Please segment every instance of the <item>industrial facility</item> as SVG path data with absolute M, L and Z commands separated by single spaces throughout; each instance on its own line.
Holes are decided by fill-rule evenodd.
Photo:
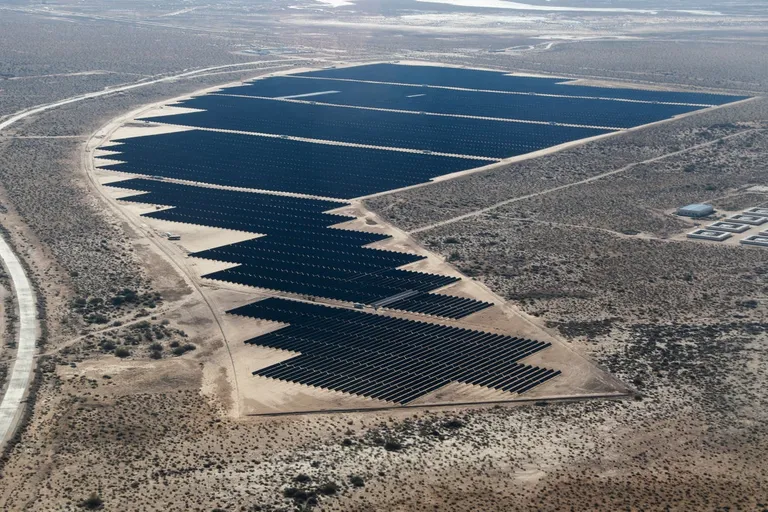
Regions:
M 706 217 L 713 214 L 715 210 L 713 206 L 708 204 L 701 204 L 697 203 L 681 207 L 677 211 L 677 215 L 690 217 L 695 218 Z

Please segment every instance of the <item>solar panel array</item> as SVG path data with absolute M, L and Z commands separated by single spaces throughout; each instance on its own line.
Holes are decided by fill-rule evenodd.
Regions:
M 119 153 L 108 158 L 122 162 L 102 165 L 102 169 L 154 177 L 169 178 L 225 186 L 296 193 L 335 198 L 351 198 L 399 188 L 427 181 L 435 175 L 446 174 L 484 165 L 492 162 L 425 154 L 341 146 L 229 133 L 193 130 L 118 140 L 120 144 L 104 148 Z
M 584 86 L 578 83 L 568 84 L 569 79 L 560 78 L 511 75 L 505 72 L 432 66 L 416 66 L 382 63 L 352 67 L 327 69 L 302 73 L 292 76 L 323 78 L 360 80 L 417 85 L 427 85 L 478 90 L 593 97 L 639 101 L 688 103 L 703 105 L 719 105 L 747 98 L 739 96 L 703 93 Z M 326 84 L 324 89 L 334 89 Z
M 432 178 L 489 164 L 570 141 L 600 135 L 743 98 L 734 96 L 596 87 L 563 83 L 563 79 L 513 76 L 500 72 L 424 66 L 377 64 L 267 78 L 178 103 L 194 112 L 146 118 L 152 122 L 186 127 L 184 131 L 122 139 L 104 149 L 112 152 L 102 169 L 149 177 L 116 182 L 109 186 L 140 192 L 123 200 L 159 206 L 145 217 L 262 234 L 259 238 L 193 253 L 193 257 L 224 262 L 232 266 L 203 277 L 258 288 L 448 318 L 458 319 L 491 306 L 485 302 L 433 292 L 459 279 L 400 268 L 420 260 L 422 256 L 365 247 L 388 236 L 333 227 L 354 218 L 327 212 L 350 204 L 345 200 L 423 183 Z M 291 324 L 247 342 L 299 354 L 254 374 L 405 404 L 453 381 L 521 393 L 557 375 L 558 371 L 526 365 L 519 361 L 549 344 L 524 339 L 282 299 L 268 299 L 236 309 L 231 313 Z M 274 192 L 301 194 L 309 197 L 278 195 Z
M 267 99 L 206 95 L 181 102 L 178 106 L 205 110 L 197 112 L 148 118 L 153 122 L 195 127 L 272 134 L 341 142 L 500 159 L 523 154 L 571 141 L 608 133 L 609 129 L 576 127 L 544 124 L 535 124 L 456 117 L 423 115 L 416 112 L 409 113 L 347 108 L 311 103 L 297 103 Z
M 246 85 L 224 89 L 217 94 L 279 98 L 290 95 L 316 94 L 310 97 L 299 97 L 294 101 L 314 101 L 328 104 L 370 107 L 433 113 L 575 124 L 580 125 L 628 128 L 661 120 L 701 108 L 691 105 L 655 104 L 621 101 L 606 101 L 595 98 L 583 98 L 571 96 L 535 96 L 527 94 L 506 94 L 401 85 L 340 81 L 322 81 L 297 78 L 289 75 L 256 81 Z
M 479 331 L 446 326 L 276 298 L 270 298 L 229 311 L 232 314 L 290 324 L 289 326 L 249 340 L 245 343 L 301 353 L 295 357 L 253 372 L 256 375 L 403 404 L 408 403 L 453 382 L 477 385 L 521 394 L 558 375 L 560 371 L 523 364 L 518 361 L 547 347 L 549 343 Z
M 355 219 L 354 217 L 324 213 L 349 204 L 344 202 L 217 189 L 145 179 L 133 179 L 109 184 L 114 187 L 148 192 L 121 198 L 125 201 L 173 207 L 145 213 L 145 217 L 264 234 L 268 236 L 193 253 L 194 257 L 236 264 L 237 266 L 208 274 L 202 277 L 231 283 L 336 300 L 369 304 L 386 303 L 381 305 L 387 308 L 458 319 L 491 306 L 486 302 L 466 298 L 431 294 L 429 292 L 456 282 L 458 278 L 398 269 L 425 258 L 419 255 L 362 247 L 368 244 L 386 239 L 388 235 L 334 228 L 330 226 Z M 386 300 L 406 296 L 405 300 Z

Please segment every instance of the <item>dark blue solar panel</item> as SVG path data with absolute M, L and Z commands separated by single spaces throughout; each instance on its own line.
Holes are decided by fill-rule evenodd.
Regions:
M 457 278 L 403 270 L 396 268 L 421 260 L 424 256 L 362 247 L 368 244 L 386 239 L 388 235 L 330 227 L 355 218 L 325 212 L 348 203 L 201 187 L 144 179 L 133 179 L 109 185 L 123 189 L 148 192 L 124 198 L 120 200 L 172 207 L 145 213 L 145 217 L 264 234 L 268 236 L 193 253 L 194 257 L 232 263 L 238 266 L 203 276 L 211 279 L 291 293 L 316 296 L 330 299 L 371 304 L 390 298 L 387 308 L 459 319 L 491 305 L 485 302 L 443 295 L 432 296 L 428 292 L 456 282 Z M 394 300 L 405 293 L 411 301 Z
M 374 64 L 368 65 L 300 73 L 299 76 L 308 76 L 415 84 L 425 84 L 460 88 L 539 93 L 546 94 L 573 95 L 629 99 L 634 100 L 718 105 L 747 98 L 740 96 L 699 93 L 582 86 L 573 84 L 563 84 L 570 79 L 541 77 L 513 76 L 503 72 L 431 66 L 413 66 L 390 64 Z
M 575 140 L 607 133 L 611 130 L 520 123 L 366 110 L 248 98 L 208 95 L 182 102 L 183 107 L 207 109 L 201 112 L 148 118 L 154 122 L 208 128 L 283 135 L 384 147 L 391 147 L 494 158 L 506 158 Z
M 121 144 L 107 148 L 120 153 L 109 158 L 125 163 L 102 165 L 102 169 L 227 186 L 307 194 L 326 197 L 351 198 L 422 183 L 437 176 L 485 165 L 490 162 L 416 153 L 409 153 L 309 143 L 290 140 L 196 130 L 123 139 Z
M 256 375 L 355 394 L 405 404 L 452 382 L 480 385 L 506 391 L 521 393 L 558 375 L 559 371 L 522 364 L 520 360 L 547 347 L 549 343 L 479 331 L 432 324 L 282 299 L 271 298 L 228 311 L 232 314 L 291 324 L 286 327 L 246 341 L 246 343 L 296 352 L 300 355 L 254 372 Z
M 701 107 L 673 105 L 638 103 L 589 99 L 475 92 L 433 88 L 337 81 L 323 81 L 284 77 L 276 77 L 257 81 L 251 84 L 227 89 L 219 93 L 252 96 L 275 97 L 293 94 L 308 94 L 332 91 L 337 93 L 296 98 L 300 100 L 336 104 L 439 113 L 563 123 L 594 126 L 628 128 L 657 121 L 695 110 Z M 274 93 L 280 90 L 288 91 L 283 93 Z

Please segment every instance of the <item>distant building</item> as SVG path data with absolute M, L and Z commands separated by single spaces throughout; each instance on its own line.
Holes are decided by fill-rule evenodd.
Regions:
M 712 205 L 704 204 L 692 204 L 685 206 L 678 209 L 677 214 L 681 216 L 694 217 L 705 217 L 710 215 L 714 213 L 714 209 Z

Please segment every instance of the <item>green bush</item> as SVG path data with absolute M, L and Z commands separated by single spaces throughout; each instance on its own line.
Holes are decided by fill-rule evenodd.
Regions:
M 115 349 L 115 355 L 118 357 L 123 358 L 128 357 L 132 354 L 131 353 L 128 349 L 122 347 Z

